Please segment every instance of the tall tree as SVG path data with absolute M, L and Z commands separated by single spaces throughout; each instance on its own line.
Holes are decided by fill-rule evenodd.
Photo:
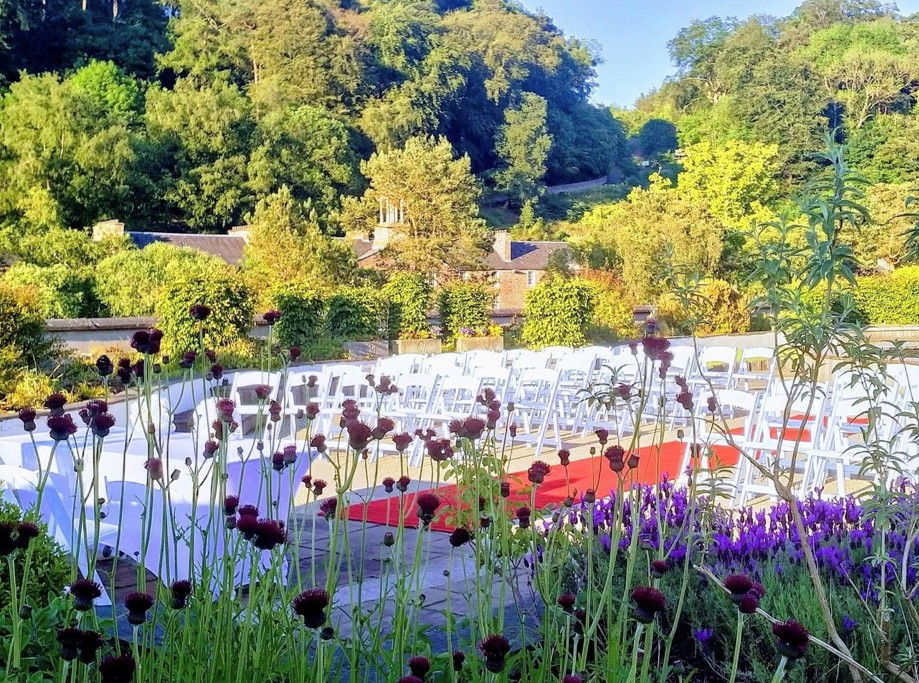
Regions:
M 547 133 L 546 121 L 547 117 L 547 107 L 545 99 L 533 93 L 524 92 L 519 105 L 505 111 L 505 123 L 500 132 L 497 147 L 497 151 L 506 164 L 496 175 L 500 187 L 522 202 L 536 195 L 538 186 L 546 172 L 546 163 L 553 140 Z

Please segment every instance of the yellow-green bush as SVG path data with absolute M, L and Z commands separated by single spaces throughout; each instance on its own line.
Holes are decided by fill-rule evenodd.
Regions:
M 544 278 L 526 294 L 524 312 L 525 321 L 521 338 L 528 347 L 537 348 L 548 346 L 561 345 L 576 347 L 587 343 L 586 332 L 594 314 L 595 292 L 591 283 L 581 278 L 567 278 L 551 275 Z
M 919 324 L 919 266 L 911 266 L 896 269 L 889 274 L 864 277 L 857 280 L 857 286 L 852 293 L 855 306 L 860 318 L 870 325 L 910 325 Z
M 90 269 L 76 269 L 63 264 L 40 266 L 24 262 L 16 262 L 3 277 L 3 280 L 13 286 L 30 289 L 34 292 L 40 313 L 44 318 L 65 318 L 94 317 L 100 314 L 98 299 L 96 300 L 94 278 Z M 120 285 L 126 289 L 124 281 Z
M 711 335 L 749 332 L 751 321 L 748 297 L 724 280 L 711 279 L 702 282 L 687 304 L 672 293 L 665 294 L 658 299 L 656 306 L 656 320 L 669 334 L 686 334 Z
M 299 282 L 279 284 L 270 291 L 270 299 L 273 307 L 281 312 L 282 316 L 276 327 L 277 340 L 286 346 L 295 345 L 302 346 L 313 342 L 324 333 L 324 322 L 325 302 L 321 295 L 307 283 Z
M 455 338 L 463 328 L 474 330 L 486 330 L 491 323 L 489 315 L 493 308 L 495 297 L 495 288 L 485 283 L 457 282 L 442 289 L 439 294 L 439 310 L 444 338 L 449 341 Z

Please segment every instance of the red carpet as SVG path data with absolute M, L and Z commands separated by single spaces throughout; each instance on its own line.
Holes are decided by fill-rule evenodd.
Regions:
M 560 503 L 570 494 L 577 499 L 588 489 L 594 489 L 599 499 L 617 490 L 619 478 L 609 467 L 608 461 L 601 456 L 572 461 L 566 469 L 560 465 L 556 455 L 545 455 L 545 460 L 551 467 L 550 473 L 536 490 L 535 505 L 537 509 Z M 676 475 L 686 449 L 685 442 L 673 441 L 662 445 L 645 447 L 639 450 L 639 466 L 632 472 L 624 471 L 626 485 L 658 483 L 665 474 L 672 480 Z M 404 495 L 401 511 L 398 496 L 391 496 L 374 500 L 367 504 L 356 504 L 349 506 L 347 514 L 350 520 L 398 526 L 400 513 L 404 514 L 404 527 L 415 528 L 419 525 L 415 500 L 418 493 Z M 458 494 L 456 485 L 449 484 L 434 490 L 443 501 L 430 528 L 440 531 L 453 531 L 458 521 L 471 522 L 471 515 L 457 506 Z M 510 507 L 515 509 L 530 500 L 532 486 L 525 471 L 511 474 L 508 479 L 511 485 Z M 717 446 L 714 450 L 722 465 L 736 465 L 738 458 L 737 451 L 727 446 Z

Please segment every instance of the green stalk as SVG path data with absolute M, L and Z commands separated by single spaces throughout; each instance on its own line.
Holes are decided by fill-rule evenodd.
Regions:
M 742 637 L 744 618 L 744 614 L 738 610 L 737 630 L 736 633 L 734 650 L 732 662 L 732 666 L 729 683 L 733 683 L 736 679 L 739 664 L 739 660 L 742 641 Z

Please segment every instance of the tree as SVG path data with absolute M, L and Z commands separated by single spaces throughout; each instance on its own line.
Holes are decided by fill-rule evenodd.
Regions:
M 642 155 L 646 157 L 653 157 L 676 150 L 678 143 L 676 131 L 676 127 L 672 122 L 660 119 L 649 119 L 641 128 L 637 136 L 639 149 Z
M 258 203 L 253 214 L 248 217 L 249 238 L 244 250 L 242 272 L 251 289 L 263 298 L 262 303 L 268 305 L 268 301 L 264 298 L 275 285 L 295 281 L 306 284 L 317 290 L 331 290 L 337 285 L 348 282 L 356 270 L 354 254 L 346 242 L 337 242 L 322 234 L 317 225 L 304 214 L 303 206 L 295 200 L 289 188 L 282 186 L 279 190 Z
M 471 172 L 469 157 L 454 158 L 453 149 L 447 140 L 428 137 L 416 137 L 408 140 L 403 149 L 375 153 L 361 165 L 362 172 L 370 180 L 370 186 L 363 199 L 373 210 L 379 200 L 405 206 L 405 221 L 393 227 L 392 246 L 386 250 L 397 266 L 425 272 L 456 271 L 471 267 L 478 268 L 489 242 L 487 230 L 478 215 L 479 186 Z M 346 214 L 346 222 L 350 221 L 350 228 L 358 227 L 353 217 L 356 210 L 352 204 L 351 214 Z
M 915 184 L 919 179 L 919 118 L 914 114 L 895 114 L 878 114 L 849 136 L 847 143 L 848 158 L 852 168 L 862 174 L 871 182 L 892 184 L 909 183 Z
M 496 177 L 500 187 L 522 202 L 536 195 L 539 183 L 546 171 L 546 162 L 553 139 L 546 133 L 546 99 L 527 91 L 522 96 L 519 106 L 505 110 L 505 123 L 500 132 L 497 145 L 497 151 L 507 165 L 499 171 Z

